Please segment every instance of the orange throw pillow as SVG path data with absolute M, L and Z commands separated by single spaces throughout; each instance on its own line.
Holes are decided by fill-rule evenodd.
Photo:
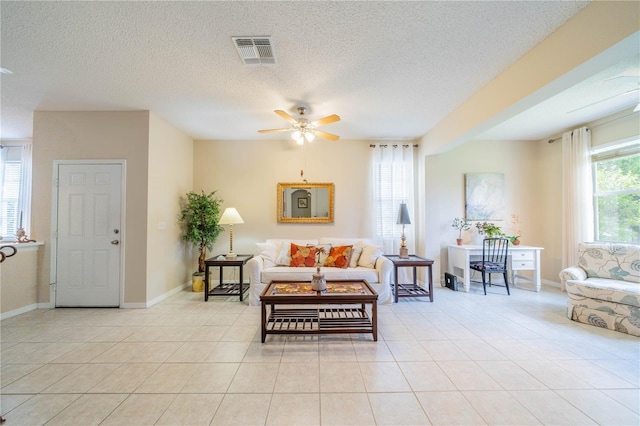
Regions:
M 349 245 L 347 246 L 341 246 L 331 247 L 329 254 L 324 263 L 324 266 L 328 267 L 347 268 L 349 265 L 353 245 Z
M 311 267 L 315 266 L 316 250 L 316 246 L 299 246 L 291 242 L 291 256 L 290 267 Z

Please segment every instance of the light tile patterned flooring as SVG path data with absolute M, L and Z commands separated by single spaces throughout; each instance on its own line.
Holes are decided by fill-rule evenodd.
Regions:
M 266 344 L 260 344 L 260 308 L 246 306 L 235 298 L 202 300 L 202 295 L 184 291 L 147 310 L 63 309 L 34 311 L 1 321 L 1 412 L 8 425 L 267 425 L 480 424 L 633 425 L 640 424 L 640 338 L 570 322 L 565 316 L 565 295 L 556 289 L 546 287 L 539 293 L 514 288 L 508 297 L 503 288 L 492 287 L 486 297 L 477 285 L 469 294 L 436 287 L 434 304 L 425 299 L 401 299 L 399 304 L 379 306 L 379 341 L 373 342 L 370 335 L 333 335 L 316 337 L 268 336 Z

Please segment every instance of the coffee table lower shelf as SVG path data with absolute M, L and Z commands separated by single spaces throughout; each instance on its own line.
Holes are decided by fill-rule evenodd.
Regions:
M 339 308 L 297 308 L 280 309 L 272 308 L 264 327 L 263 343 L 266 334 L 314 334 L 337 333 L 372 333 L 375 342 L 377 338 L 377 334 L 374 329 L 371 319 L 364 307 L 360 308 L 339 307 Z

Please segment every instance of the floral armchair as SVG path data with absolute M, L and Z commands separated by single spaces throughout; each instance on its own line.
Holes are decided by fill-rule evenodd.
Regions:
M 579 260 L 578 265 L 567 268 L 560 272 L 562 283 L 568 294 L 567 315 L 572 320 L 633 335 L 640 336 L 640 246 L 632 244 L 598 243 L 581 243 L 578 248 L 579 252 Z

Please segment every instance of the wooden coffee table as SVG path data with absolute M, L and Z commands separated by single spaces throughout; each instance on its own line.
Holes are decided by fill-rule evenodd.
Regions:
M 260 295 L 261 305 L 262 340 L 264 344 L 267 334 L 310 334 L 353 333 L 371 333 L 374 341 L 377 341 L 377 292 L 364 280 L 327 280 L 327 291 L 322 292 L 311 290 L 311 282 L 291 281 L 272 281 Z M 366 309 L 366 304 L 371 304 L 371 316 Z M 290 306 L 292 305 L 310 305 L 306 306 Z

